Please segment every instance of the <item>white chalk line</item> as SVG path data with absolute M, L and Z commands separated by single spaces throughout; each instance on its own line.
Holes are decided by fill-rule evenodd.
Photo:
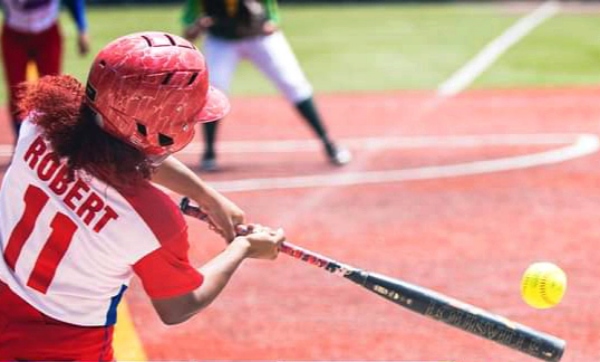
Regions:
M 386 183 L 445 178 L 508 171 L 560 163 L 597 152 L 600 147 L 600 142 L 598 136 L 592 134 L 564 135 L 507 135 L 485 136 L 478 140 L 474 136 L 462 138 L 458 137 L 449 137 L 445 145 L 458 144 L 476 146 L 484 145 L 483 140 L 495 140 L 494 145 L 542 145 L 562 143 L 567 140 L 574 143 L 557 149 L 524 155 L 514 156 L 488 160 L 480 160 L 456 164 L 430 166 L 406 169 L 379 171 L 345 172 L 333 174 L 288 177 L 242 179 L 233 181 L 210 181 L 213 187 L 222 192 L 237 192 L 307 188 L 322 188 L 327 187 Z M 432 142 L 421 142 L 421 148 L 424 143 L 431 147 Z M 442 140 L 438 136 L 430 139 Z M 478 142 L 459 142 L 467 140 Z M 415 143 L 409 147 L 418 147 Z M 444 145 L 441 141 L 437 146 Z
M 487 45 L 473 58 L 457 71 L 447 80 L 438 87 L 438 95 L 445 96 L 452 96 L 457 94 L 464 90 L 482 73 L 512 46 L 523 38 L 546 20 L 558 13 L 560 6 L 557 1 L 551 0 L 545 2 L 533 11 L 522 18 Z

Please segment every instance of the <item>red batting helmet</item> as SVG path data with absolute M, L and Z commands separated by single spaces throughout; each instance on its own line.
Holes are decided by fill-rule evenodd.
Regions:
M 224 94 L 208 85 L 208 72 L 203 55 L 188 41 L 178 36 L 160 32 L 143 32 L 129 35 L 116 39 L 101 50 L 94 60 L 88 78 L 86 90 L 87 102 L 98 115 L 98 122 L 104 130 L 141 150 L 151 158 L 158 159 L 183 148 L 194 138 L 194 125 L 199 122 L 209 122 L 222 118 L 229 110 L 229 102 Z

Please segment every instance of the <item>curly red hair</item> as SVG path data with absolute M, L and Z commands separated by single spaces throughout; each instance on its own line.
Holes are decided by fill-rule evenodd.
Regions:
M 112 186 L 122 190 L 127 190 L 150 178 L 153 169 L 147 158 L 142 152 L 105 132 L 99 127 L 95 120 L 95 113 L 85 104 L 85 93 L 84 86 L 74 77 L 67 75 L 46 76 L 31 84 L 22 85 L 18 107 L 21 115 L 29 116 L 32 122 L 42 127 L 44 136 L 50 143 L 59 158 L 66 158 L 72 179 L 77 170 L 84 170 Z

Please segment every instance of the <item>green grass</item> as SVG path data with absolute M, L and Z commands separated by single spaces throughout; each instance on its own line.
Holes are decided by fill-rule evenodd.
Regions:
M 303 6 L 281 5 L 284 30 L 304 70 L 318 92 L 341 92 L 410 89 L 434 89 L 523 14 L 505 12 L 496 5 L 485 4 L 439 5 L 387 5 Z M 600 15 L 581 15 L 567 14 L 548 20 L 505 54 L 475 82 L 475 87 L 525 87 L 597 84 L 600 80 L 600 38 L 594 35 L 600 33 Z M 165 6 L 89 7 L 88 12 L 93 48 L 92 54 L 84 58 L 75 55 L 74 24 L 65 12 L 62 16 L 62 26 L 65 37 L 65 71 L 84 81 L 90 63 L 97 51 L 110 40 L 127 33 L 146 30 L 158 30 L 180 33 L 180 5 Z M 273 94 L 278 93 L 259 72 L 247 63 L 241 63 L 234 80 L 231 92 L 236 95 Z M 3 87 L 0 91 L 0 101 L 6 99 Z
M 377 6 L 315 7 L 282 8 L 285 31 L 305 71 L 317 90 L 324 92 L 403 89 L 428 89 L 435 88 L 492 38 L 515 20 L 515 16 L 499 16 L 494 8 L 482 6 L 432 6 L 381 5 Z M 258 78 L 246 69 L 241 70 L 252 82 L 237 82 L 234 89 L 244 93 L 252 91 L 256 84 L 261 84 Z
M 593 15 L 575 15 L 571 14 L 559 15 L 543 24 L 528 36 L 512 48 L 491 68 L 474 83 L 474 87 L 481 88 L 492 88 L 527 86 L 531 87 L 550 86 L 600 85 L 600 37 L 596 36 L 600 31 L 600 13 Z

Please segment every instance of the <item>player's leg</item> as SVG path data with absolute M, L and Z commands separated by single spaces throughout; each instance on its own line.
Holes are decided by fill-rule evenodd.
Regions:
M 25 39 L 26 35 L 16 32 L 4 25 L 2 31 L 1 40 L 3 65 L 9 103 L 9 110 L 15 137 L 15 143 L 18 136 L 21 121 L 19 118 L 16 105 L 17 103 L 17 96 L 16 87 L 26 80 L 26 68 L 29 58 L 27 50 L 28 45 L 27 39 Z
M 240 60 L 240 56 L 237 42 L 218 39 L 208 34 L 204 42 L 203 50 L 209 71 L 209 80 L 212 86 L 226 93 L 228 92 L 233 74 Z M 201 163 L 201 170 L 206 171 L 217 171 L 215 143 L 216 143 L 217 130 L 221 120 L 202 124 L 204 140 L 204 150 Z
M 277 32 L 269 36 L 255 38 L 247 42 L 248 50 L 248 58 L 271 80 L 290 102 L 294 104 L 299 113 L 322 142 L 329 161 L 336 165 L 342 165 L 347 163 L 352 159 L 349 151 L 343 148 L 337 147 L 329 137 L 325 126 L 313 100 L 313 90 L 283 33 Z
M 52 75 L 57 75 L 61 73 L 63 52 L 63 41 L 60 29 L 58 24 L 55 24 L 47 30 L 39 34 L 36 38 L 36 51 L 34 58 L 38 70 L 39 76 Z

